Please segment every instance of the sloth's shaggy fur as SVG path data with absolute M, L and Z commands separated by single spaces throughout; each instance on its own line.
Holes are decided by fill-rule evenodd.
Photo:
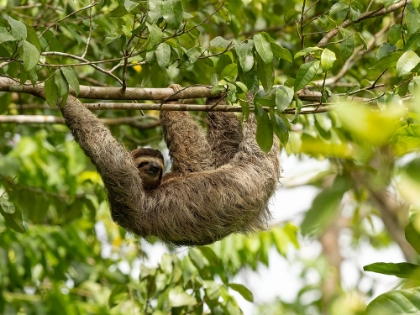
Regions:
M 113 137 L 108 129 L 87 109 L 75 97 L 69 96 L 67 103 L 61 109 L 67 125 L 81 147 L 94 164 L 101 175 L 107 191 L 113 220 L 128 230 L 142 237 L 156 236 L 166 242 L 178 245 L 202 245 L 212 243 L 232 233 L 247 233 L 265 228 L 270 216 L 267 206 L 268 200 L 275 190 L 279 179 L 280 172 L 278 142 L 268 154 L 262 153 L 255 140 L 256 119 L 250 118 L 241 128 L 235 115 L 230 113 L 207 113 L 207 138 L 188 113 L 161 111 L 161 117 L 165 138 L 173 160 L 173 170 L 157 189 L 145 191 L 135 165 L 129 152 Z

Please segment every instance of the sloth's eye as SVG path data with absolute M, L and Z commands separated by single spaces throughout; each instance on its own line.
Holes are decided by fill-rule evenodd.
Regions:
M 147 162 L 143 162 L 139 164 L 138 163 L 137 168 L 141 168 L 147 165 L 149 163 Z

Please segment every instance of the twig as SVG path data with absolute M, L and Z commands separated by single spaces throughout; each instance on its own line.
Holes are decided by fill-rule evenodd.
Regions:
M 91 38 L 92 32 L 92 7 L 90 7 L 89 10 L 89 34 L 86 42 L 85 49 L 82 55 L 80 56 L 84 59 L 87 53 Z
M 55 55 L 67 57 L 78 60 L 86 63 L 84 64 L 90 66 L 99 71 L 113 78 L 119 83 L 123 86 L 123 84 L 122 80 L 109 71 L 105 70 L 94 63 L 89 61 L 84 58 L 79 56 L 66 53 L 58 52 L 43 52 L 42 55 L 47 55 L 45 56 L 51 55 Z M 54 67 L 54 65 L 46 64 L 42 64 L 45 66 Z
M 41 38 L 44 34 L 47 31 L 54 26 L 59 24 L 59 23 L 73 15 L 77 14 L 82 11 L 93 7 L 97 5 L 100 2 L 93 2 L 93 3 L 87 6 L 75 11 L 60 19 L 48 26 L 44 29 L 38 37 L 39 38 Z

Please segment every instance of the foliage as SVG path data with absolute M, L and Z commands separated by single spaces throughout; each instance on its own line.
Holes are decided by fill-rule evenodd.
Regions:
M 175 82 L 183 86 L 212 85 L 213 92 L 225 94 L 229 104 L 240 105 L 245 116 L 255 112 L 258 122 L 256 140 L 265 152 L 271 149 L 274 134 L 279 137 L 287 154 L 328 161 L 329 168 L 302 184 L 318 188 L 318 193 L 301 221 L 301 235 L 319 240 L 324 253 L 312 260 L 295 258 L 302 267 L 300 290 L 294 302 L 278 300 L 261 307 L 261 313 L 362 314 L 375 289 L 346 288 L 341 285 L 340 270 L 342 258 L 337 241 L 344 230 L 351 233 L 349 248 L 358 248 L 365 242 L 376 249 L 396 242 L 408 262 L 394 264 L 376 263 L 364 269 L 407 279 L 402 288 L 377 297 L 367 307 L 368 314 L 383 314 L 384 309 L 402 313 L 418 313 L 418 260 L 420 233 L 420 112 L 418 104 L 420 25 L 419 0 L 355 1 L 200 1 L 162 0 L 134 1 L 0 0 L 0 136 L 0 288 L 0 313 L 117 314 L 121 313 L 180 314 L 195 313 L 242 314 L 235 293 L 252 302 L 253 293 L 232 279 L 245 269 L 257 270 L 262 266 L 268 266 L 273 253 L 286 257 L 292 247 L 299 247 L 297 228 L 290 223 L 279 224 L 268 231 L 248 238 L 236 235 L 210 246 L 187 249 L 170 248 L 157 265 L 148 265 L 144 244 L 111 223 L 100 177 L 69 135 L 66 127 L 57 124 L 40 126 L 2 123 L 23 121 L 23 115 L 59 117 L 55 104 L 64 102 L 69 92 L 79 96 L 83 87 L 163 87 Z M 147 144 L 163 150 L 160 129 L 118 124 L 111 127 L 113 134 L 129 148 Z M 136 111 L 99 111 L 99 117 L 112 119 L 137 117 Z M 18 83 L 30 86 L 43 83 L 42 98 L 24 92 Z M 152 111 L 139 119 L 154 122 L 158 114 Z M 310 272 L 316 272 L 318 281 L 311 283 L 305 277 Z M 378 218 L 383 224 L 375 229 Z

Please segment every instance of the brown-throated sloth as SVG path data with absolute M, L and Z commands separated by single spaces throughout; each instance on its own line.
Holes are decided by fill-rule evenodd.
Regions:
M 61 109 L 65 122 L 81 147 L 97 168 L 106 187 L 113 220 L 126 229 L 142 237 L 156 236 L 166 242 L 178 245 L 205 245 L 219 240 L 232 233 L 241 232 L 246 233 L 265 228 L 270 215 L 267 206 L 268 200 L 275 191 L 280 174 L 277 143 L 267 155 L 262 152 L 255 141 L 256 118 L 250 117 L 241 129 L 236 114 L 207 112 L 207 136 L 186 112 L 161 111 L 160 116 L 165 139 L 173 162 L 171 172 L 163 177 L 162 181 L 158 186 L 152 179 L 150 184 L 139 175 L 140 169 L 148 166 L 135 163 L 136 158 L 144 158 L 147 163 L 150 151 L 132 155 L 111 134 L 108 128 L 101 123 L 98 118 L 81 104 L 76 98 L 69 96 L 67 103 Z M 154 179 L 154 172 L 160 177 L 159 170 L 150 170 Z M 159 161 L 159 157 L 154 156 L 152 160 Z M 154 167 L 163 169 L 163 164 Z

